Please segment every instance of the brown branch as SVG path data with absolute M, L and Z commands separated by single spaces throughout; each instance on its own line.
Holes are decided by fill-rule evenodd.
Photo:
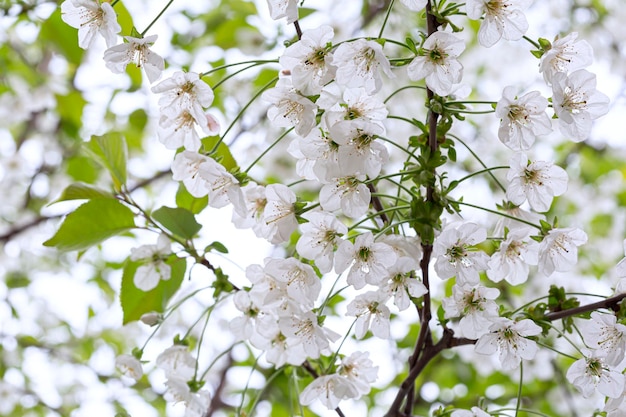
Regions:
M 26 223 L 12 228 L 0 236 L 0 243 L 6 243 L 14 237 L 46 221 L 58 218 L 64 215 L 52 215 L 50 216 L 39 216 L 34 218 L 30 221 Z
M 203 417 L 212 417 L 215 412 L 223 408 L 228 405 L 223 402 L 221 398 L 221 395 L 225 388 L 227 380 L 226 375 L 230 368 L 233 363 L 232 351 L 227 357 L 227 363 L 221 371 L 220 380 L 216 388 L 210 403 L 209 407 Z
M 371 182 L 366 185 L 370 191 L 372 195 L 371 202 L 375 210 L 377 211 L 380 218 L 384 224 L 389 224 L 389 219 L 386 213 L 383 212 L 384 208 L 381 201 L 379 197 L 374 195 L 377 191 L 375 186 Z
M 577 307 L 556 312 L 549 313 L 544 316 L 544 320 L 553 321 L 600 309 L 609 309 L 617 312 L 621 309 L 619 303 L 626 297 L 626 293 L 622 293 L 598 302 L 593 303 Z

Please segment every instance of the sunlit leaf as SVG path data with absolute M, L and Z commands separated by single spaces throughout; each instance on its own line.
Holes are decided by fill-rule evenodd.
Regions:
M 153 220 L 154 219 L 169 231 L 175 235 L 184 239 L 192 239 L 203 226 L 197 222 L 193 213 L 186 209 L 178 207 L 174 208 L 163 206 L 152 213 Z
M 91 141 L 87 144 L 87 148 L 109 172 L 113 181 L 116 190 L 121 190 L 122 185 L 126 184 L 127 174 L 126 168 L 127 154 L 127 149 L 125 140 L 119 133 L 113 133 L 102 136 L 92 136 Z

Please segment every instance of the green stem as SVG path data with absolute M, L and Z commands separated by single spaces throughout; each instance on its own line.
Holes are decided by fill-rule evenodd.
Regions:
M 223 141 L 226 136 L 236 123 L 243 115 L 245 112 L 259 96 L 273 84 L 278 80 L 278 77 L 275 77 L 258 91 L 257 91 L 244 107 L 243 107 L 234 119 L 221 137 L 217 142 L 209 153 L 209 155 L 213 154 L 217 150 L 219 146 Z
M 234 63 L 222 65 L 200 74 L 200 79 L 215 72 L 235 66 L 242 65 L 250 64 L 261 65 L 271 63 L 278 63 L 278 60 L 274 59 L 275 60 L 253 60 L 245 61 Z
M 478 171 L 472 173 L 458 180 L 456 180 L 458 184 L 459 184 L 464 181 L 478 175 L 485 173 L 489 173 L 493 170 L 504 169 L 508 169 L 511 167 L 507 166 L 495 166 L 497 167 L 488 168 Z
M 291 128 L 287 130 L 282 134 L 266 149 L 247 167 L 243 172 L 247 174 L 250 170 L 252 168 L 274 147 L 288 134 L 295 128 Z
M 384 101 L 385 104 L 393 97 L 402 91 L 409 89 L 420 89 L 425 91 L 427 87 L 415 85 L 407 85 L 396 90 L 387 97 Z
M 523 39 L 527 41 L 531 44 L 536 48 L 539 50 L 541 50 L 543 49 L 539 43 L 533 40 L 526 36 L 523 36 Z
M 450 134 L 448 135 L 452 137 L 456 140 L 460 142 L 485 169 L 488 167 L 486 165 L 479 156 L 461 139 L 457 136 Z M 495 176 L 491 173 L 490 174 L 490 175 L 495 182 L 504 193 L 506 193 L 506 189 Z
M 238 70 L 226 76 L 214 85 L 212 88 L 214 91 L 218 89 L 222 84 L 241 73 L 245 72 L 249 69 L 253 68 L 258 65 L 252 64 L 248 66 Z
M 504 217 L 520 222 L 541 230 L 541 226 L 532 223 L 532 222 L 512 216 L 495 210 L 487 209 L 487 208 L 468 203 L 460 201 L 455 201 L 456 204 L 463 205 L 481 210 Z
M 384 20 L 381 27 L 378 37 L 379 39 L 382 38 L 383 33 L 389 18 L 394 2 L 394 0 L 391 0 L 387 9 Z
M 164 13 L 170 6 L 173 2 L 175 0 L 169 0 L 169 1 L 161 11 L 146 28 L 142 33 L 141 31 L 141 35 L 143 38 L 147 32 L 156 22 Z
M 515 413 L 515 417 L 518 417 L 519 411 L 521 407 L 522 394 L 523 382 L 523 362 L 520 362 L 520 371 L 519 384 L 517 398 Z

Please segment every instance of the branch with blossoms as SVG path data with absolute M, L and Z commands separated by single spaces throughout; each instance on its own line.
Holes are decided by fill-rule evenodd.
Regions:
M 589 137 L 593 121 L 608 112 L 608 97 L 596 90 L 596 76 L 585 69 L 591 64 L 591 47 L 575 33 L 557 39 L 530 41 L 545 87 L 553 92 L 549 100 L 538 91 L 520 93 L 518 86 L 504 86 L 500 100 L 465 100 L 469 87 L 463 85 L 464 53 L 471 40 L 488 49 L 500 42 L 527 40 L 526 0 L 468 0 L 465 4 L 432 0 L 389 1 L 378 37 L 341 38 L 330 25 L 302 29 L 297 1 L 268 0 L 270 17 L 293 24 L 297 37 L 276 60 L 245 61 L 246 66 L 231 73 L 229 64 L 200 73 L 177 70 L 161 81 L 166 61 L 152 50 L 158 35 L 144 36 L 173 2 L 169 2 L 141 34 L 135 28 L 117 45 L 119 28 L 112 3 L 74 0 L 62 4 L 63 19 L 78 30 L 80 47 L 87 48 L 101 35 L 105 38 L 104 66 L 120 74 L 132 63 L 143 69 L 160 108 L 156 139 L 174 153 L 171 179 L 179 184 L 176 207 L 144 207 L 135 201 L 126 184 L 126 145 L 122 139 L 92 139 L 87 146 L 110 174 L 114 193 L 75 183 L 59 200 L 84 199 L 89 201 L 68 215 L 55 235 L 44 244 L 63 250 L 83 250 L 120 233 L 145 229 L 158 235 L 156 242 L 132 248 L 124 267 L 121 295 L 125 323 L 138 320 L 157 328 L 198 293 L 172 304 L 170 300 L 188 275 L 187 260 L 204 266 L 212 273 L 212 300 L 204 302 L 202 316 L 154 361 L 166 376 L 165 400 L 184 403 L 187 416 L 203 416 L 215 402 L 204 385 L 211 366 L 199 373 L 205 331 L 215 310 L 227 304 L 236 315 L 228 320 L 229 338 L 259 354 L 272 372 L 266 381 L 289 375 L 297 392 L 297 407 L 320 405 L 342 416 L 340 403 L 370 395 L 378 373 L 377 358 L 361 348 L 369 337 L 393 341 L 393 326 L 404 326 L 413 308 L 419 317 L 418 330 L 409 336 L 413 349 L 397 376 L 399 387 L 386 412 L 387 417 L 416 415 L 417 381 L 430 362 L 445 350 L 471 344 L 483 358 L 496 357 L 503 373 L 520 370 L 516 413 L 521 408 L 523 361 L 533 361 L 542 345 L 547 347 L 555 333 L 567 340 L 582 360 L 559 351 L 574 361 L 566 376 L 586 399 L 597 392 L 609 398 L 605 410 L 611 416 L 623 411 L 626 329 L 621 304 L 623 293 L 582 307 L 555 285 L 549 291 L 546 304 L 539 298 L 511 312 L 513 288 L 527 282 L 532 272 L 548 280 L 553 274 L 572 271 L 578 262 L 578 249 L 589 239 L 583 230 L 547 221 L 554 199 L 567 193 L 569 173 L 552 162 L 528 158 L 537 139 L 554 131 L 577 143 Z M 207 208 L 231 208 L 234 227 L 251 230 L 259 238 L 286 249 L 287 257 L 272 256 L 245 268 L 246 285 L 236 285 L 208 255 L 229 252 L 219 241 L 203 242 L 203 226 L 195 219 Z M 266 128 L 278 137 L 244 171 L 223 139 L 261 100 L 266 107 Z M 218 87 L 243 73 L 278 63 L 277 77 L 253 91 L 224 130 L 212 110 Z M 462 138 L 461 128 L 469 117 L 496 117 L 498 145 L 511 152 L 508 165 L 488 167 Z M 285 143 L 297 178 L 263 181 L 250 173 L 272 157 L 273 148 Z M 466 202 L 473 180 L 489 176 L 497 185 L 505 202 L 496 207 Z M 414 33 L 404 40 L 383 37 L 391 14 L 400 11 L 421 20 Z M 117 366 L 136 380 L 143 376 L 144 347 L 118 358 Z M 498 218 L 491 230 L 460 210 L 472 206 Z M 456 143 L 461 143 L 470 151 L 467 167 L 479 162 L 482 170 L 469 173 L 457 159 Z M 442 410 L 456 417 L 491 415 L 483 404 L 470 410 Z M 425 103 L 416 109 L 396 103 L 401 94 L 409 95 L 410 102 Z M 212 86 L 205 81 L 223 69 L 227 73 Z M 477 23 L 477 33 L 462 37 L 461 29 Z M 490 110 L 473 110 L 474 104 L 491 104 Z M 624 260 L 615 269 L 626 280 Z M 548 324 L 563 319 L 563 332 Z M 260 396 L 250 401 L 249 415 L 253 413 Z M 91 223 L 97 223 L 78 236 L 74 232 Z M 499 169 L 508 169 L 504 180 L 496 175 Z M 204 321 L 199 337 L 191 336 Z M 237 414 L 246 401 L 247 385 Z

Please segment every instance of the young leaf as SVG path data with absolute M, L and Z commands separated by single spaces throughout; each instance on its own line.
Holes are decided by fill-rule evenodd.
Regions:
M 120 190 L 122 185 L 126 183 L 127 174 L 126 170 L 127 152 L 127 148 L 125 140 L 120 134 L 109 134 L 105 136 L 93 136 L 87 146 L 88 151 L 94 155 L 97 159 L 110 173 L 116 190 Z
M 74 183 L 65 188 L 61 194 L 56 200 L 52 201 L 49 205 L 62 201 L 75 200 L 81 200 L 83 199 L 88 200 L 100 198 L 107 198 L 112 199 L 116 197 L 113 194 L 109 192 L 89 185 L 84 183 Z
M 153 218 L 169 231 L 175 235 L 184 239 L 192 239 L 203 226 L 197 222 L 193 213 L 186 209 L 178 207 L 174 208 L 163 206 L 152 213 Z
M 133 281 L 134 276 L 137 269 L 141 263 L 128 260 L 124 266 L 120 296 L 120 300 L 123 312 L 123 324 L 140 319 L 143 314 L 150 312 L 163 312 L 169 300 L 176 292 L 182 283 L 186 269 L 186 260 L 172 255 L 167 262 L 171 267 L 171 275 L 169 280 L 161 280 L 155 289 L 145 292 L 137 288 Z
M 100 198 L 91 200 L 80 206 L 73 212 L 67 215 L 56 234 L 44 243 L 44 246 L 55 247 L 59 250 L 64 251 L 84 250 L 109 238 L 129 230 L 135 227 L 134 214 L 131 210 L 116 199 L 109 199 Z

